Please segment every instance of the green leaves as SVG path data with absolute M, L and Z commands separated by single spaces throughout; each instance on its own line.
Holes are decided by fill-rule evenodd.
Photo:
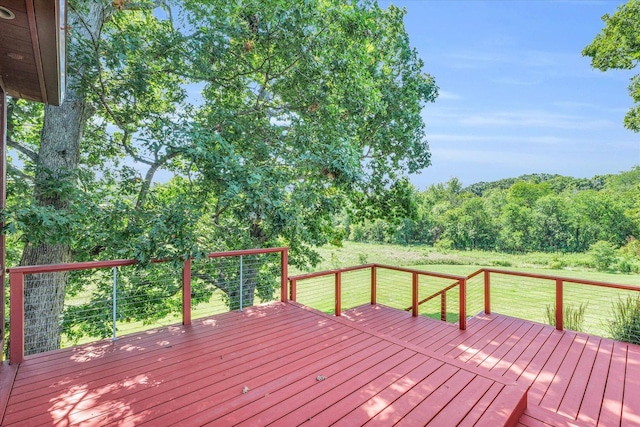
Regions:
M 640 0 L 630 0 L 625 4 L 621 5 L 613 15 L 606 14 L 602 17 L 605 27 L 594 39 L 592 43 L 583 49 L 582 55 L 592 57 L 592 67 L 605 71 L 609 69 L 634 69 L 640 61 Z M 631 80 L 629 92 L 635 104 L 626 115 L 624 121 L 625 127 L 636 132 L 640 132 L 640 78 L 637 73 Z

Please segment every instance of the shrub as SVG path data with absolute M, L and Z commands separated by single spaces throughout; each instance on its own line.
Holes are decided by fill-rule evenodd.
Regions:
M 359 265 L 360 264 L 368 264 L 368 257 L 367 255 L 363 253 L 359 253 L 358 256 Z
M 563 311 L 563 328 L 574 331 L 583 331 L 584 323 L 584 316 L 588 303 L 582 303 L 577 307 L 570 305 L 564 306 Z M 555 304 L 548 304 L 546 307 L 546 315 L 547 321 L 551 326 L 556 326 L 556 309 Z
M 615 247 L 611 243 L 604 241 L 599 241 L 590 246 L 589 253 L 593 264 L 598 271 L 606 271 L 610 269 L 611 265 L 615 263 L 617 259 L 617 255 Z
M 613 319 L 609 324 L 609 329 L 612 338 L 618 340 L 636 344 L 640 344 L 640 296 L 627 296 L 626 299 L 620 298 L 613 304 Z
M 491 262 L 493 266 L 510 267 L 512 266 L 512 263 L 508 261 L 504 260 L 495 260 Z
M 549 263 L 549 268 L 557 270 L 562 269 L 567 266 L 566 265 L 565 261 L 558 257 L 559 256 L 554 256 L 552 260 Z

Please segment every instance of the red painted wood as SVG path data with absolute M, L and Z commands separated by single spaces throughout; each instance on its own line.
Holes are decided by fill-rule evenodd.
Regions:
M 377 274 L 376 267 L 374 264 L 371 268 L 371 304 L 374 305 L 377 303 Z
M 235 425 L 248 419 L 258 420 L 255 425 L 265 425 L 268 419 L 273 420 L 292 411 L 298 406 L 287 400 L 298 396 L 304 399 L 310 399 L 317 394 L 315 389 L 331 379 L 338 380 L 343 372 L 358 372 L 361 367 L 367 367 L 398 353 L 398 349 L 378 341 L 369 350 L 362 347 L 358 353 L 349 354 L 345 351 L 341 355 L 335 354 L 330 361 L 318 359 L 304 370 L 294 372 L 284 379 L 276 383 L 269 383 L 262 389 L 255 388 L 255 393 L 245 398 L 244 404 L 240 405 L 234 399 L 226 405 L 214 411 L 208 409 L 209 404 L 207 401 L 198 415 L 186 418 L 176 425 L 202 425 L 209 422 L 215 425 Z M 318 375 L 324 376 L 326 380 L 318 381 Z
M 378 421 L 384 419 L 388 420 L 388 425 L 393 425 L 387 415 L 380 415 L 400 397 L 411 390 L 425 378 L 431 378 L 432 384 L 432 388 L 441 382 L 445 381 L 459 370 L 451 365 L 445 365 L 442 361 L 423 364 L 403 377 L 395 383 L 381 391 L 376 395 L 356 408 L 333 425 L 347 427 L 363 425 L 370 420 L 375 424 L 374 418 L 379 417 Z M 423 384 L 423 390 L 427 389 L 426 384 Z
M 535 361 L 540 352 L 544 353 L 548 350 L 550 352 L 562 335 L 555 330 L 555 328 L 549 327 L 543 327 L 539 334 L 537 334 L 533 340 L 525 344 L 525 348 L 519 357 L 515 360 L 507 371 L 503 375 L 506 379 L 518 380 L 527 384 L 531 384 L 535 378 L 537 371 L 535 366 L 530 367 L 531 363 Z
M 125 337 L 114 343 L 104 342 L 27 357 L 18 370 L 2 425 L 11 426 L 81 423 L 87 425 L 223 425 L 239 423 L 283 425 L 361 425 L 399 421 L 406 424 L 455 425 L 532 425 L 573 426 L 602 425 L 637 425 L 640 402 L 633 397 L 638 394 L 639 347 L 531 323 L 499 315 L 479 316 L 470 320 L 466 332 L 450 326 L 440 331 L 439 322 L 378 305 L 368 305 L 345 311 L 343 318 L 332 317 L 293 303 L 277 303 L 195 321 L 189 326 L 174 326 Z M 524 412 L 524 386 L 531 385 L 530 407 Z M 522 385 L 511 385 L 493 373 L 517 380 Z M 535 406 L 536 393 L 540 402 L 560 414 Z M 577 414 L 577 422 L 563 415 Z M 318 382 L 317 375 L 327 378 Z
M 490 283 L 490 273 L 489 271 L 485 271 L 483 272 L 484 280 L 484 308 L 485 314 L 491 314 Z
M 426 411 L 425 405 L 433 405 L 434 402 L 423 401 L 421 405 L 417 407 L 397 425 L 409 425 L 414 422 L 419 423 L 421 416 L 425 419 L 429 419 L 431 424 L 435 426 L 453 425 L 457 426 L 473 408 L 486 399 L 489 402 L 493 401 L 494 396 L 489 395 L 485 399 L 485 394 L 489 392 L 495 383 L 487 378 L 476 376 L 456 394 L 451 403 L 447 402 L 440 408 L 434 406 L 428 407 L 429 412 Z M 451 394 L 457 389 L 453 388 L 446 391 Z
M 9 399 L 14 383 L 18 368 L 18 365 L 9 365 L 7 362 L 0 364 L 0 425 L 3 425 L 2 422 L 3 415 L 6 411 Z
M 404 361 L 397 366 L 359 388 L 359 389 L 338 401 L 312 417 L 308 422 L 309 426 L 316 426 L 321 427 L 331 425 L 344 417 L 355 408 L 360 406 L 379 393 L 386 388 L 399 381 L 404 376 L 421 365 L 426 364 L 432 365 L 434 369 L 441 365 L 441 361 L 419 354 L 415 354 L 414 356 Z
M 556 308 L 555 317 L 556 329 L 560 331 L 564 330 L 563 323 L 563 315 L 564 311 L 563 304 L 563 283 L 561 279 L 556 279 Z
M 583 351 L 586 346 L 588 337 L 583 335 L 577 334 L 571 345 L 565 353 L 562 361 L 553 379 L 549 384 L 547 389 L 540 403 L 541 407 L 557 412 L 561 402 L 566 393 L 567 389 L 572 378 L 576 372 L 575 370 L 582 355 Z
M 539 336 L 544 336 L 544 330 L 548 330 L 548 329 L 539 324 L 530 324 L 530 328 L 517 342 L 512 344 L 508 347 L 508 351 L 495 365 L 490 368 L 492 373 L 499 375 L 505 375 L 510 372 L 520 371 L 513 377 L 517 378 L 523 369 L 522 364 L 526 367 L 526 363 L 528 363 L 528 357 L 527 350 L 531 348 L 532 350 L 531 344 L 536 340 L 540 340 Z M 523 362 L 518 366 L 518 362 Z
M 475 425 L 480 417 L 486 412 L 491 404 L 495 399 L 504 389 L 504 384 L 494 383 L 491 386 L 482 397 L 482 400 L 475 404 L 471 410 L 467 412 L 464 418 L 460 422 L 457 427 L 469 427 Z
M 10 275 L 10 338 L 9 346 L 10 350 L 9 362 L 12 364 L 20 364 L 24 359 L 24 274 L 13 272 Z
M 335 302 L 334 315 L 336 316 L 340 316 L 342 311 L 341 308 L 341 295 L 342 297 L 341 288 L 341 274 L 339 271 L 335 273 Z
M 202 336 L 196 338 L 217 344 L 202 349 L 197 346 L 183 347 L 177 342 L 171 342 L 176 350 L 171 350 L 165 355 L 161 353 L 168 350 L 161 347 L 161 350 L 146 354 L 146 358 L 139 358 L 135 364 L 124 364 L 112 358 L 107 366 L 91 366 L 87 373 L 80 376 L 70 377 L 62 377 L 60 381 L 47 386 L 46 381 L 42 384 L 38 383 L 25 390 L 20 390 L 21 398 L 15 401 L 16 411 L 23 409 L 17 404 L 25 400 L 30 406 L 46 403 L 55 389 L 66 390 L 68 382 L 74 378 L 81 380 L 92 389 L 98 389 L 112 383 L 112 376 L 135 376 L 142 364 L 146 370 L 157 372 L 166 381 L 184 374 L 181 370 L 176 371 L 175 366 L 185 359 L 184 353 L 188 354 L 192 368 L 196 369 L 204 363 L 208 363 L 210 368 L 222 363 L 231 356 L 238 361 L 242 361 L 249 356 L 255 358 L 278 350 L 265 342 L 264 337 L 268 332 L 264 328 L 253 335 L 245 335 L 244 341 L 241 333 L 234 335 L 237 340 L 243 340 L 238 344 L 231 342 L 225 343 L 221 340 Z M 288 321 L 281 326 L 283 333 L 286 327 L 292 328 L 296 332 L 296 326 L 305 328 L 298 333 L 288 333 L 287 345 L 293 346 L 308 343 L 318 331 L 316 327 L 308 328 L 307 324 Z M 287 333 L 277 334 L 269 334 L 269 339 L 278 340 L 284 342 L 287 337 Z M 41 396 L 41 402 L 36 399 Z M 170 371 L 165 373 L 161 370 Z
M 567 353 L 570 349 L 577 334 L 566 331 L 564 332 L 557 332 L 563 335 L 558 344 L 553 350 L 538 373 L 531 387 L 529 395 L 529 402 L 535 405 L 539 405 L 548 388 L 554 379 Z
M 418 292 L 419 288 L 418 281 L 418 275 L 416 272 L 412 273 L 412 316 L 417 318 L 418 314 L 418 301 L 419 297 Z
M 613 341 L 604 339 L 600 341 L 597 355 L 591 372 L 596 375 L 590 375 L 589 379 L 577 419 L 577 420 L 585 423 L 589 425 L 596 425 L 598 420 L 607 382 L 610 363 L 613 350 Z
M 528 273 L 505 270 L 501 270 L 486 268 L 482 270 L 492 273 L 522 277 L 537 278 L 537 279 L 560 280 L 563 282 L 580 284 L 594 286 L 616 289 L 636 291 L 640 291 L 640 287 L 631 285 L 625 285 L 606 282 L 586 280 L 566 277 L 533 273 Z
M 260 409 L 253 406 L 239 410 L 236 418 L 225 417 L 224 422 L 235 423 L 241 421 L 238 426 L 251 426 L 272 424 L 277 421 L 277 425 L 289 426 L 294 425 L 299 425 L 324 409 L 329 404 L 333 404 L 354 389 L 340 390 L 341 385 L 358 388 L 361 384 L 366 383 L 368 378 L 379 376 L 396 365 L 395 358 L 399 362 L 404 361 L 415 353 L 397 346 L 389 346 L 385 350 L 380 351 L 353 365 L 332 366 L 331 372 L 325 372 L 326 379 L 318 382 L 316 377 L 310 376 L 295 384 L 299 387 L 303 384 L 307 386 L 308 392 L 288 393 L 289 397 L 275 406 Z M 283 407 L 288 409 L 286 415 L 282 417 Z M 251 411 L 257 414 L 251 417 Z
M 7 128 L 8 122 L 7 103 L 8 101 L 6 93 L 0 85 L 0 211 L 4 211 L 6 207 L 6 187 L 7 181 L 6 177 L 7 163 Z M 0 294 L 0 319 L 5 319 L 5 284 L 6 254 L 6 237 L 5 233 L 0 233 L 0 282 L 3 290 Z M 1 328 L 0 341 L 0 348 L 4 349 L 4 341 L 5 333 L 4 324 Z M 4 230 L 5 223 L 0 221 L 0 229 Z M 0 361 L 4 358 L 1 356 Z
M 506 341 L 514 337 L 518 329 L 522 324 L 520 320 L 515 320 L 508 325 L 502 324 L 506 327 L 501 330 L 494 329 L 492 335 L 486 335 L 482 340 L 477 342 L 463 353 L 455 357 L 459 360 L 472 365 L 478 365 L 485 361 L 489 357 Z
M 640 405 L 637 404 L 640 399 L 640 346 L 629 344 L 627 351 L 627 369 L 625 375 L 624 396 L 623 400 L 622 427 L 640 426 Z
M 466 279 L 459 279 L 459 302 L 460 306 L 459 311 L 459 327 L 461 330 L 465 330 L 467 326 L 466 321 L 467 323 L 466 304 L 466 283 L 467 283 Z
M 561 404 L 558 405 L 558 413 L 572 419 L 576 419 L 587 389 L 588 382 L 593 374 L 597 374 L 593 370 L 600 343 L 603 340 L 599 337 L 589 336 L 583 350 L 579 360 L 571 377 L 565 380 L 569 383 L 563 393 Z M 567 367 L 562 371 L 568 371 Z M 589 375 L 584 374 L 589 372 Z
M 281 277 L 281 302 L 286 302 L 287 300 L 288 273 L 288 248 L 284 248 L 281 252 L 281 269 L 280 273 Z
M 506 356 L 518 343 L 526 340 L 529 332 L 532 328 L 533 324 L 522 321 L 517 325 L 517 329 L 509 336 L 503 337 L 503 340 L 493 347 L 497 347 L 487 357 L 481 360 L 481 358 L 475 356 L 470 361 L 471 363 L 475 359 L 477 362 L 477 366 L 481 367 L 488 370 L 492 370 L 498 364 L 502 362 L 507 363 Z M 482 351 L 486 353 L 486 348 Z M 492 371 L 494 373 L 498 372 Z
M 182 279 L 182 309 L 183 325 L 191 325 L 191 259 L 186 259 L 183 264 Z
M 499 425 L 510 426 L 515 426 L 527 407 L 527 393 L 520 390 L 512 386 L 507 386 L 503 392 L 499 394 L 488 409 L 478 420 L 476 425 L 479 427 L 491 427 Z M 505 408 L 510 408 L 506 412 Z
M 606 426 L 619 425 L 621 419 L 626 367 L 627 344 L 618 342 L 614 342 L 613 349 L 604 396 L 597 426 Z

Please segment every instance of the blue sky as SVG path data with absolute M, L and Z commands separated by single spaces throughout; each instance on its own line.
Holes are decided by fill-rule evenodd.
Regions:
M 423 109 L 433 164 L 419 174 L 411 176 L 411 180 L 419 189 L 457 176 L 464 185 L 533 173 L 547 173 L 584 177 L 621 172 L 640 164 L 640 135 L 623 128 L 624 113 L 633 105 L 627 89 L 634 71 L 611 70 L 604 73 L 590 67 L 590 58 L 580 56 L 582 50 L 603 27 L 601 15 L 614 13 L 621 1 L 509 1 L 451 0 L 406 1 L 379 1 L 380 6 L 386 8 L 390 3 L 406 8 L 405 25 L 412 43 L 425 63 L 425 71 L 434 76 L 440 89 L 440 98 Z

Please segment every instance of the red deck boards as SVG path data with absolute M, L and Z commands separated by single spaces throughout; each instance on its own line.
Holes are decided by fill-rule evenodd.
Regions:
M 9 398 L 2 422 L 2 426 L 54 425 L 58 426 L 223 425 L 325 425 L 350 421 L 346 425 L 385 423 L 391 418 L 407 425 L 441 425 L 443 419 L 488 426 L 516 424 L 513 418 L 523 412 L 527 389 L 511 381 L 366 327 L 366 313 L 375 314 L 377 326 L 391 333 L 404 330 L 403 322 L 410 322 L 414 332 L 426 332 L 422 318 L 414 319 L 406 313 L 383 307 L 363 307 L 363 312 L 344 319 L 330 316 L 293 304 L 274 303 L 196 321 L 190 326 L 172 326 L 124 337 L 114 342 L 106 341 L 27 357 L 17 370 L 14 383 L 7 379 L 1 390 Z M 438 335 L 455 337 L 459 332 L 454 326 L 438 324 L 445 332 Z
M 421 340 L 415 333 L 404 336 L 398 332 L 400 325 L 394 321 L 394 337 L 409 340 L 414 345 L 422 346 L 431 351 L 473 366 L 480 371 L 484 370 L 530 387 L 528 398 L 528 409 L 519 421 L 521 426 L 636 426 L 640 423 L 640 346 L 569 331 L 557 331 L 553 327 L 495 314 L 477 316 L 470 321 L 466 331 L 444 332 L 439 322 L 424 317 L 419 320 L 406 321 L 408 329 L 415 330 L 417 321 L 432 339 Z M 359 326 L 372 327 L 366 322 L 367 310 L 373 309 L 362 306 L 359 313 Z M 474 414 L 470 426 L 486 417 L 491 412 L 486 410 L 480 415 Z M 406 319 L 405 313 L 396 315 L 396 319 Z M 429 330 L 436 331 L 431 336 Z M 388 309 L 392 315 L 395 310 Z

